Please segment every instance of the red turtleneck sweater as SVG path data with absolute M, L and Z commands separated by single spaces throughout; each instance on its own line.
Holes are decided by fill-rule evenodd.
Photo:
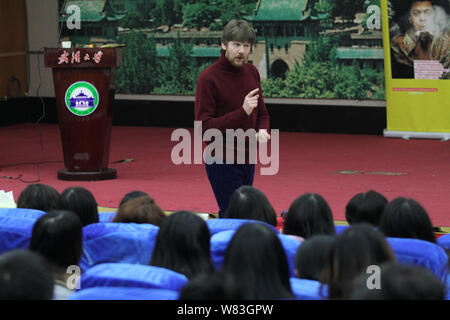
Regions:
M 260 84 L 260 77 L 257 69 L 251 63 L 246 63 L 240 68 L 234 67 L 226 58 L 222 50 L 221 57 L 203 71 L 198 80 L 196 89 L 195 108 L 195 119 L 202 122 L 202 131 L 212 128 L 219 129 L 225 137 L 225 129 L 254 129 L 257 131 L 260 129 L 269 129 L 269 115 L 263 100 L 262 91 Z M 249 116 L 242 107 L 245 98 L 248 93 L 259 87 L 259 100 L 258 105 Z
M 252 128 L 257 130 L 262 129 L 269 129 L 269 115 L 263 100 L 262 91 L 260 84 L 260 77 L 258 71 L 252 64 L 246 63 L 240 68 L 234 67 L 226 58 L 222 50 L 221 57 L 201 73 L 197 83 L 195 105 L 195 119 L 202 122 L 202 127 L 203 131 L 210 128 L 215 128 L 221 130 L 224 134 L 226 129 L 236 129 L 240 128 L 244 130 Z M 242 106 L 247 93 L 259 87 L 259 101 L 258 105 L 248 117 Z

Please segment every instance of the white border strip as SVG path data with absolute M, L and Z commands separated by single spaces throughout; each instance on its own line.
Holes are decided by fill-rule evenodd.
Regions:
M 384 129 L 383 134 L 384 137 L 389 138 L 400 138 L 408 140 L 411 138 L 426 139 L 439 139 L 443 141 L 447 141 L 450 140 L 450 133 L 430 132 L 422 132 L 400 131 L 389 131 L 386 129 Z
M 356 100 L 334 99 L 310 99 L 288 98 L 264 98 L 265 103 L 268 104 L 295 105 L 306 105 L 329 106 L 337 106 L 360 107 L 379 107 L 386 108 L 386 100 Z M 133 94 L 115 94 L 115 100 L 129 100 L 152 101 L 164 101 L 195 102 L 195 96 L 167 95 L 155 95 Z

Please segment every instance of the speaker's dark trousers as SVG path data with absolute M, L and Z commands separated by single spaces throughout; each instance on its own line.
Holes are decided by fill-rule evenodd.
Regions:
M 209 164 L 205 164 L 206 172 L 214 193 L 219 209 L 219 218 L 223 218 L 225 212 L 232 194 L 235 190 L 244 185 L 252 186 L 253 184 L 255 168 L 255 164 L 215 164 L 217 163 Z

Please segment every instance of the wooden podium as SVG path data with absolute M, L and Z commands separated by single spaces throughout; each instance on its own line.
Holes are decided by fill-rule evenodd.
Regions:
M 122 58 L 122 48 L 46 48 L 44 53 L 45 67 L 52 67 L 57 109 L 64 157 L 65 168 L 57 171 L 58 179 L 76 181 L 115 179 L 117 174 L 115 169 L 108 168 L 109 152 L 112 121 L 112 107 L 114 100 L 114 96 L 116 77 L 116 67 L 120 66 Z

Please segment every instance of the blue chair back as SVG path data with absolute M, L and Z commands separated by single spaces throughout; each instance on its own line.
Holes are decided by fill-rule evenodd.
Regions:
M 154 266 L 123 263 L 105 263 L 93 267 L 88 270 L 81 276 L 80 283 L 81 290 L 94 287 L 123 287 L 144 288 L 165 289 L 179 291 L 188 281 L 186 276 L 175 271 L 164 268 Z
M 450 250 L 450 234 L 440 236 L 437 240 L 437 244 L 445 250 Z
M 22 218 L 27 218 L 36 220 L 46 213 L 46 212 L 39 210 L 23 208 L 0 208 L 0 217 Z
M 340 234 L 348 228 L 349 228 L 349 225 L 335 225 L 335 229 L 336 235 L 339 235 Z
M 159 227 L 149 224 L 121 223 L 97 223 L 88 225 L 83 228 L 83 252 L 80 264 L 81 271 L 85 271 L 97 264 L 118 262 L 138 264 L 148 264 L 152 255 Z
M 288 263 L 289 268 L 291 277 L 295 277 L 295 257 L 298 249 L 301 244 L 302 243 L 298 240 L 293 238 L 287 235 L 281 234 L 278 235 L 278 236 L 284 249 Z
M 236 230 L 229 230 L 217 233 L 211 237 L 210 246 L 211 254 L 211 258 L 217 270 L 221 268 L 224 260 L 226 250 Z M 287 258 L 291 276 L 295 276 L 295 255 L 297 250 L 301 243 L 301 242 L 295 239 L 283 234 L 278 234 L 278 236 L 284 249 Z
M 212 219 L 206 220 L 206 223 L 210 231 L 211 235 L 212 236 L 217 233 L 224 231 L 231 230 L 236 230 L 241 226 L 246 223 L 261 223 L 268 226 L 273 229 L 276 233 L 280 232 L 273 226 L 269 224 L 262 221 L 257 220 L 243 219 L 233 219 L 223 218 L 219 218 L 217 219 Z
M 217 269 L 221 269 L 225 255 L 226 250 L 230 241 L 234 234 L 236 230 L 228 230 L 226 231 L 218 232 L 211 237 L 210 244 L 211 258 L 216 268 Z
M 116 212 L 98 212 L 99 218 L 99 222 L 112 222 L 116 214 Z
M 328 297 L 328 288 L 326 284 L 322 284 L 318 281 L 306 279 L 303 279 L 292 277 L 290 279 L 291 288 L 293 292 L 297 299 L 302 300 L 326 300 Z
M 76 292 L 70 296 L 68 300 L 177 300 L 180 294 L 176 291 L 163 289 L 135 288 L 116 287 L 93 287 Z
M 444 282 L 445 282 L 448 274 L 447 265 L 448 257 L 445 251 L 439 246 L 433 243 L 426 241 L 417 239 L 388 237 L 387 240 L 393 251 L 398 262 L 408 265 L 424 267 L 431 271 L 437 278 Z
M 35 219 L 15 217 L 0 216 L 0 254 L 7 251 L 14 249 L 24 249 L 28 247 L 30 240 Z

